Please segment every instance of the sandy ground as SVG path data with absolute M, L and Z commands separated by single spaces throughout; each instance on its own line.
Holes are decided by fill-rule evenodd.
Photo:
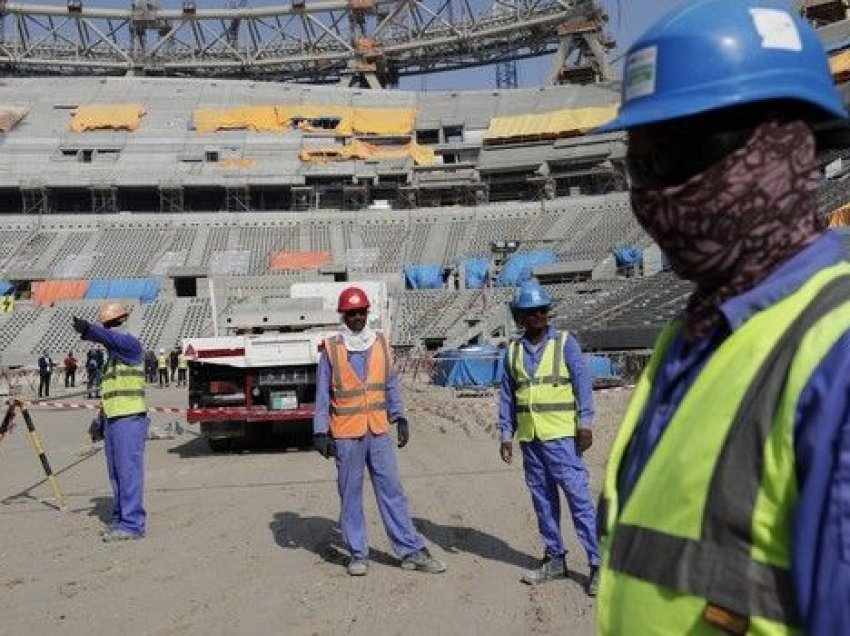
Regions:
M 397 455 L 416 525 L 435 555 L 449 564 L 445 575 L 428 575 L 400 570 L 383 531 L 370 493 L 365 498 L 372 548 L 370 573 L 359 580 L 348 576 L 337 524 L 338 505 L 333 464 L 312 451 L 264 447 L 227 454 L 212 454 L 192 426 L 174 439 L 149 441 L 147 460 L 148 535 L 145 540 L 107 545 L 98 537 L 111 508 L 102 450 L 87 441 L 86 430 L 93 411 L 33 409 L 34 420 L 68 504 L 62 513 L 50 506 L 52 496 L 22 422 L 0 443 L 0 633 L 5 634 L 409 634 L 505 634 L 591 634 L 595 606 L 582 589 L 588 567 L 565 508 L 564 533 L 570 547 L 572 578 L 532 588 L 519 582 L 520 569 L 533 566 L 542 551 L 520 461 L 508 467 L 498 459 L 494 397 L 457 397 L 453 391 L 406 380 L 405 395 L 411 421 L 412 442 Z M 587 455 L 594 494 L 598 494 L 606 454 L 628 394 L 622 391 L 597 395 L 598 418 L 594 446 Z M 185 406 L 183 390 L 150 388 L 151 406 Z M 157 415 L 153 421 L 158 427 L 180 416 Z

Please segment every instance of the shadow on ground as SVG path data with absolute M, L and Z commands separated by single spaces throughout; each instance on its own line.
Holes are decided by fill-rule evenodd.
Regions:
M 287 549 L 303 549 L 314 553 L 330 564 L 345 565 L 348 560 L 348 552 L 336 521 L 327 518 L 315 516 L 303 516 L 294 512 L 281 512 L 275 514 L 269 526 L 275 541 L 281 547 Z M 383 551 L 371 547 L 369 557 L 372 562 L 390 566 L 396 566 L 400 563 L 397 558 Z
M 414 518 L 414 523 L 419 532 L 429 541 L 449 553 L 455 553 L 464 552 L 476 555 L 484 559 L 498 561 L 521 568 L 529 568 L 537 566 L 537 560 L 532 556 L 517 550 L 501 539 L 478 529 L 460 525 L 442 525 L 423 518 Z

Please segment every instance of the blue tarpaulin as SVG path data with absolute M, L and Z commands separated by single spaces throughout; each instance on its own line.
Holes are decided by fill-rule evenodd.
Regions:
M 0 280 L 0 295 L 6 295 L 9 291 L 13 289 L 13 285 L 9 281 L 5 280 Z
M 405 267 L 404 272 L 406 283 L 408 289 L 439 289 L 444 287 L 443 273 L 444 269 L 442 265 L 417 265 Z
M 505 264 L 501 272 L 497 281 L 497 286 L 514 286 L 518 285 L 532 277 L 532 269 L 536 266 L 554 263 L 558 261 L 557 255 L 552 250 L 539 250 L 523 253 L 513 254 Z
M 441 386 L 462 387 L 484 387 L 498 384 L 501 378 L 504 352 L 496 347 L 484 345 L 454 350 L 444 350 L 436 354 L 437 362 L 434 383 Z
M 607 357 L 592 355 L 586 355 L 585 358 L 588 369 L 593 379 L 618 377 L 619 375 L 616 371 L 612 361 Z
M 617 267 L 627 267 L 642 262 L 643 258 L 643 253 L 640 248 L 629 246 L 614 248 L 613 253 Z
M 159 280 L 154 278 L 119 278 L 117 279 L 96 279 L 91 281 L 85 297 L 89 299 L 102 299 L 135 298 L 144 304 L 150 303 L 156 300 L 161 290 Z
M 482 289 L 485 285 L 488 278 L 490 261 L 486 258 L 472 258 L 462 261 L 462 267 L 464 274 L 465 285 L 467 289 Z

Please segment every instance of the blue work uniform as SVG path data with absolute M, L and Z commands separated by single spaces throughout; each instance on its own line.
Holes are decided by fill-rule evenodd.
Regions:
M 146 526 L 146 514 L 143 503 L 144 489 L 144 452 L 150 420 L 145 412 L 120 417 L 105 418 L 104 445 L 108 476 L 113 491 L 112 529 L 121 530 L 138 535 L 144 535 Z M 95 323 L 89 323 L 81 338 L 104 345 L 108 356 L 107 366 L 112 366 L 114 358 L 127 365 L 142 365 L 144 358 L 143 349 L 138 339 L 131 335 L 107 329 Z
M 539 531 L 548 555 L 559 557 L 567 553 L 560 528 L 561 508 L 558 486 L 564 491 L 579 540 L 586 552 L 589 566 L 598 567 L 600 560 L 597 540 L 595 507 L 591 498 L 588 471 L 578 449 L 575 437 L 569 436 L 546 441 L 536 440 L 520 443 L 523 456 L 523 468 L 537 518 Z M 567 334 L 564 343 L 563 358 L 566 363 L 577 404 L 577 420 L 579 428 L 591 428 L 594 415 L 592 381 L 578 343 L 572 335 Z M 499 405 L 499 415 L 501 442 L 511 442 L 517 430 L 515 390 L 517 386 L 510 370 L 510 362 L 506 351 L 503 369 Z M 557 337 L 557 330 L 550 326 L 545 339 L 535 346 L 525 336 L 521 339 L 523 363 L 528 374 L 533 375 L 540 363 L 548 342 Z
M 804 632 L 811 634 L 850 634 L 850 335 L 849 331 L 833 346 L 809 379 L 801 394 L 794 418 L 795 447 L 799 497 L 793 520 L 791 571 L 796 602 Z M 756 313 L 788 297 L 819 271 L 845 259 L 843 247 L 836 233 L 829 232 L 781 266 L 755 288 L 723 303 L 720 309 L 724 320 L 707 336 L 688 346 L 680 335 L 673 341 L 659 370 L 641 420 L 624 457 L 618 477 L 618 492 L 622 507 L 632 492 L 640 474 L 682 400 L 711 356 L 725 339 Z
M 367 559 L 369 551 L 366 523 L 363 507 L 363 491 L 364 469 L 368 468 L 381 518 L 394 551 L 401 559 L 424 548 L 425 544 L 414 528 L 407 499 L 400 480 L 395 454 L 395 440 L 387 433 L 375 435 L 368 429 L 363 437 L 335 439 L 336 450 L 337 484 L 341 503 L 340 524 L 343 537 L 354 559 Z M 313 425 L 313 434 L 329 434 L 330 404 L 332 388 L 332 369 L 327 353 L 323 351 L 318 365 L 315 410 Z M 388 418 L 392 422 L 403 416 L 399 377 L 395 371 L 391 371 L 386 384 L 386 401 Z M 348 361 L 360 381 L 366 381 L 369 357 L 374 346 L 366 352 L 347 351 Z

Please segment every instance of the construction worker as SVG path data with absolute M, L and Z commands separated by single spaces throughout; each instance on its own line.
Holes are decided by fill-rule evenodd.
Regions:
M 507 464 L 513 463 L 513 435 L 519 439 L 526 482 L 530 492 L 545 553 L 538 568 L 524 572 L 520 580 L 531 585 L 568 577 L 567 554 L 560 528 L 561 509 L 558 487 L 565 493 L 577 534 L 587 556 L 589 569 L 585 592 L 594 597 L 598 586 L 599 552 L 596 539 L 595 508 L 590 494 L 588 472 L 581 455 L 592 445 L 592 424 L 594 413 L 591 379 L 578 343 L 571 334 L 559 331 L 549 325 L 550 294 L 533 278 L 522 284 L 517 290 L 512 306 L 513 314 L 523 330 L 523 337 L 511 342 L 506 352 L 501 382 L 499 414 L 501 436 L 500 457 Z
M 177 374 L 177 386 L 187 386 L 187 379 L 188 361 L 181 348 L 178 353 Z
M 102 344 L 107 349 L 107 359 L 103 369 L 101 415 L 104 426 L 104 448 L 109 478 L 113 493 L 113 507 L 110 527 L 102 534 L 103 541 L 112 542 L 143 538 L 145 533 L 146 515 L 143 503 L 144 479 L 144 452 L 149 423 L 144 392 L 144 352 L 139 340 L 124 329 L 129 315 L 128 309 L 119 303 L 109 302 L 101 307 L 99 315 L 100 326 L 73 316 L 73 328 L 86 340 Z
M 351 576 L 361 576 L 367 573 L 369 549 L 362 501 L 364 470 L 368 469 L 384 527 L 403 569 L 432 573 L 445 572 L 445 564 L 431 556 L 413 525 L 406 497 L 399 476 L 389 428 L 392 422 L 396 427 L 399 449 L 407 445 L 409 438 L 409 425 L 403 413 L 399 381 L 393 367 L 386 336 L 366 325 L 370 304 L 366 293 L 358 287 L 348 287 L 341 292 L 337 304 L 343 321 L 339 335 L 325 340 L 318 367 L 315 412 L 313 426 L 315 448 L 326 458 L 334 457 L 338 473 L 338 489 L 341 501 L 340 526 L 351 556 L 346 569 Z
M 159 386 L 160 388 L 169 386 L 169 366 L 168 368 L 169 358 L 164 348 L 160 348 L 157 357 L 157 366 L 159 382 Z
M 620 115 L 601 130 L 628 130 L 627 162 L 634 215 L 668 257 L 674 271 L 696 285 L 683 314 L 661 333 L 614 442 L 603 489 L 603 563 L 598 606 L 599 631 L 608 634 L 787 633 L 850 634 L 850 282 L 850 269 L 838 237 L 825 230 L 817 212 L 818 166 L 816 143 L 825 148 L 846 114 L 817 34 L 788 5 L 750 0 L 701 0 L 685 4 L 639 37 L 626 57 Z

